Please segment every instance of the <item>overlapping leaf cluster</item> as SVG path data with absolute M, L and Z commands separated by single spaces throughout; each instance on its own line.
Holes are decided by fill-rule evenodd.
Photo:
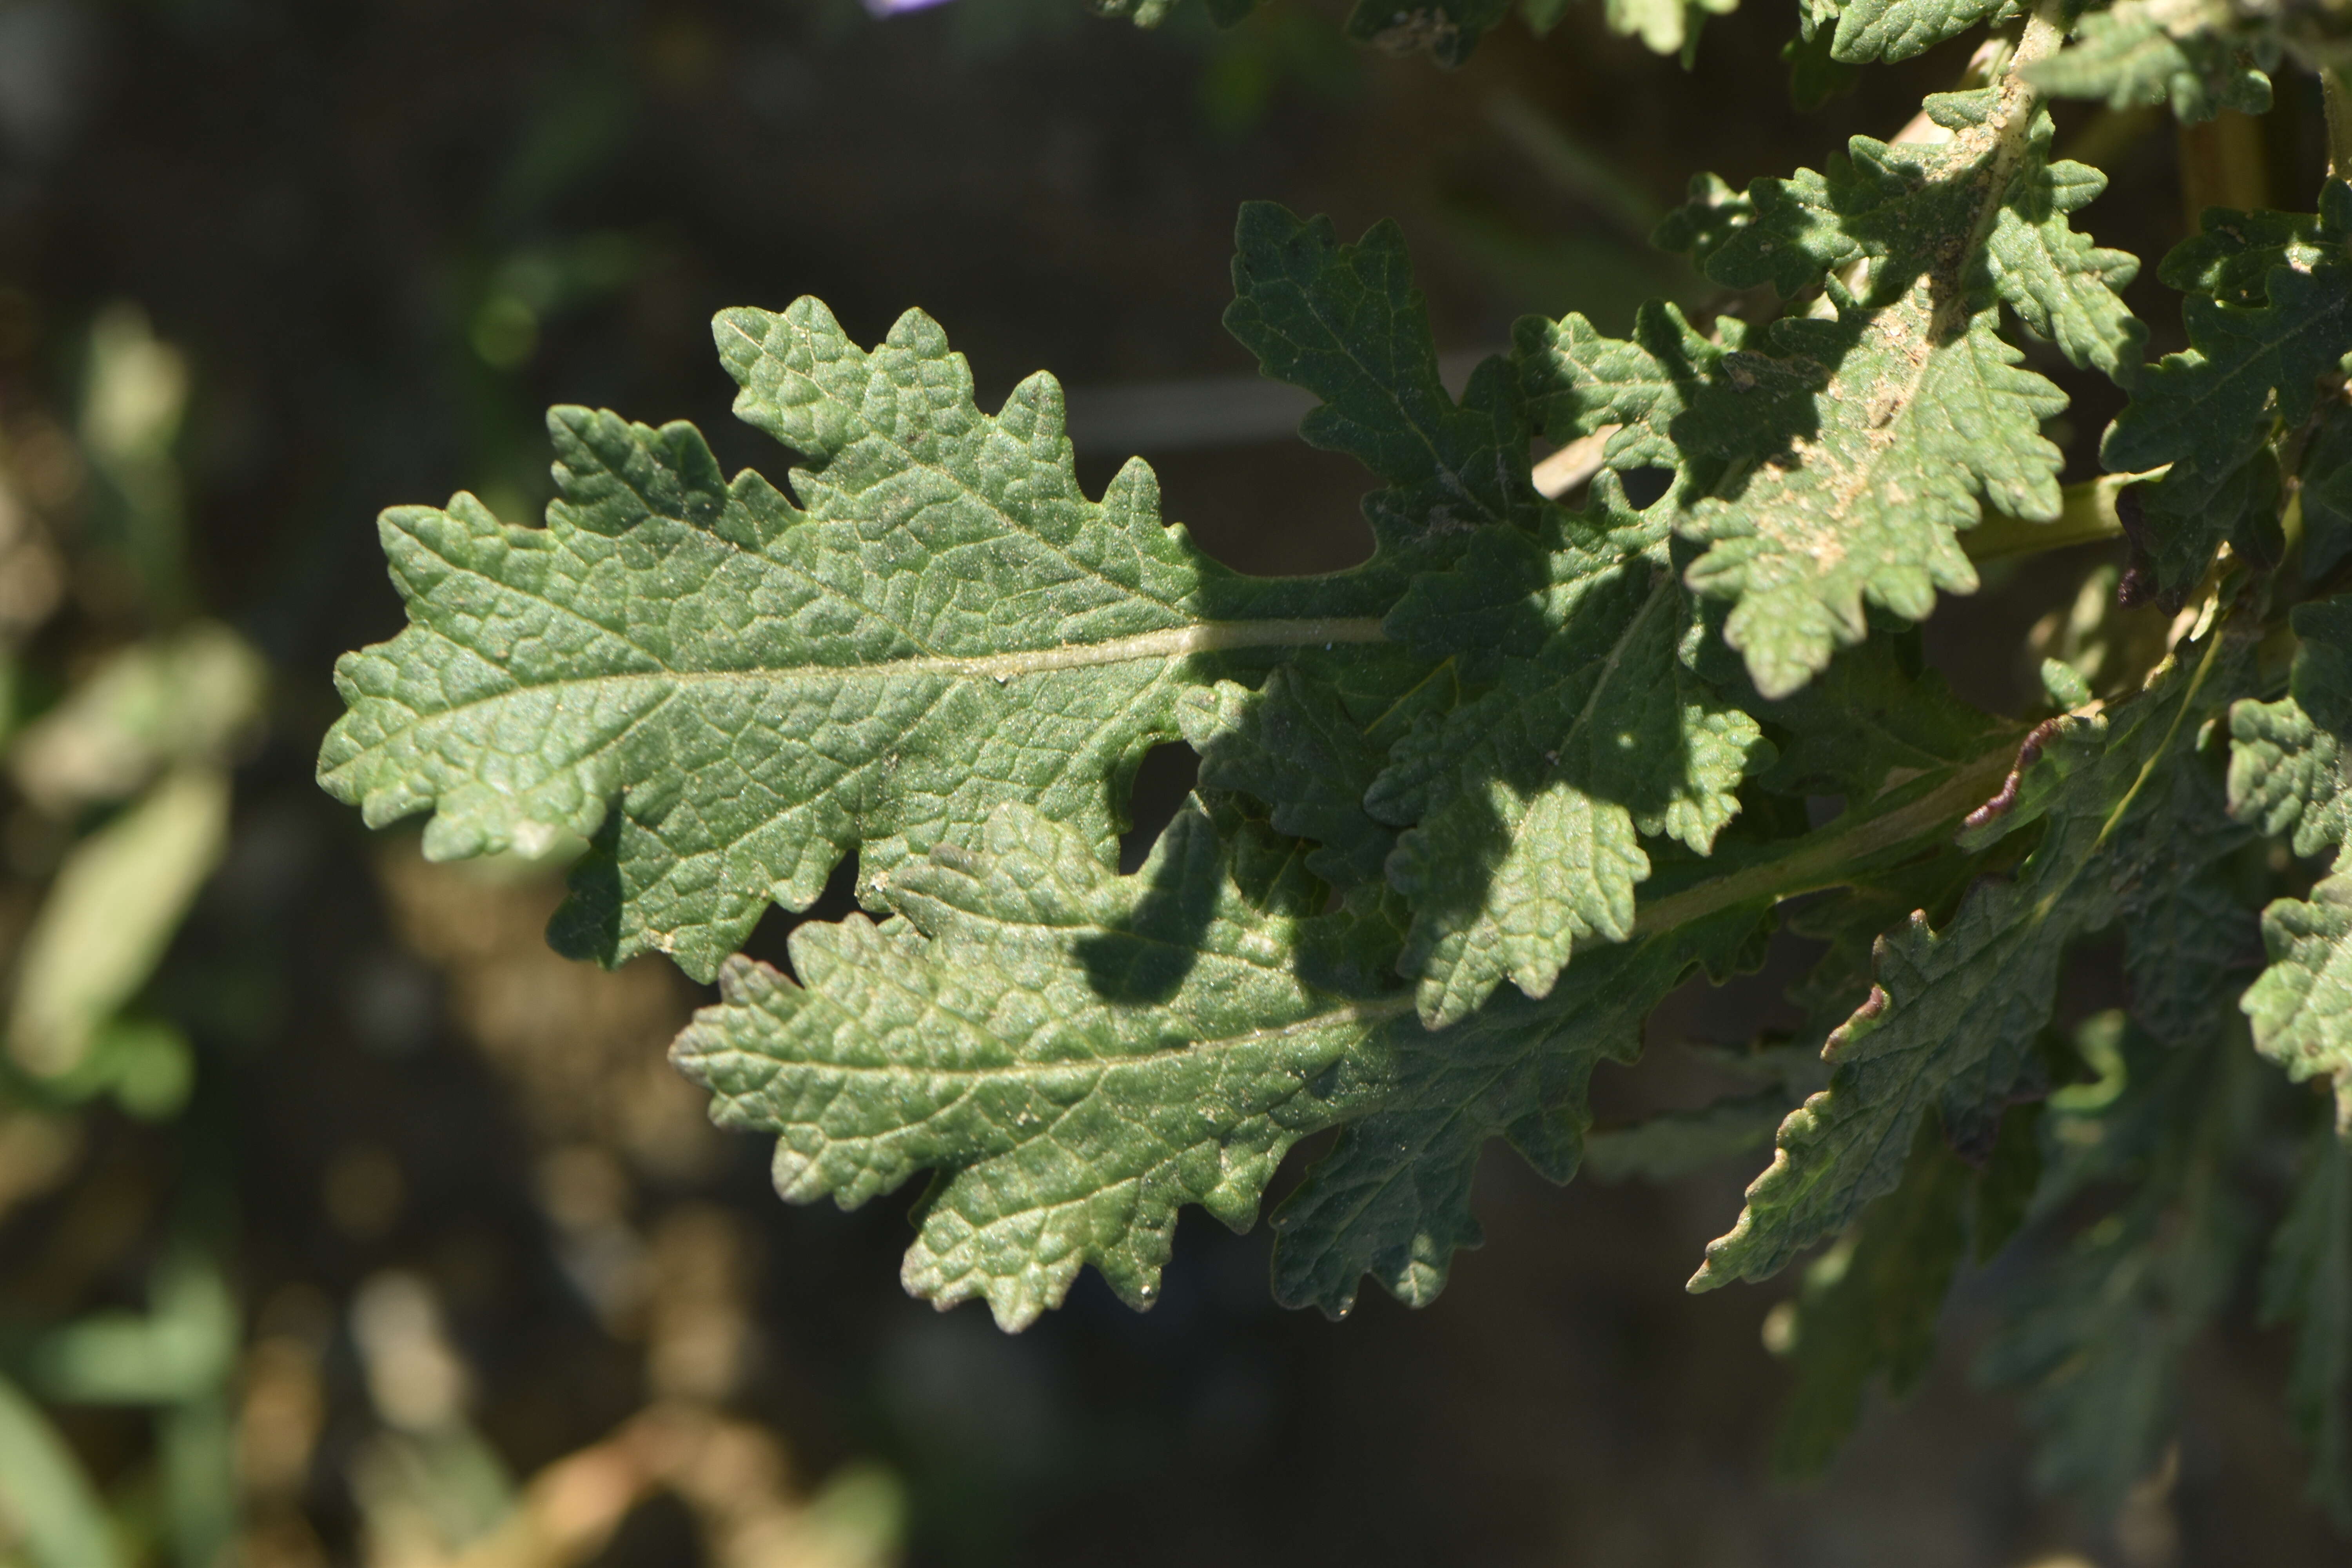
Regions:
M 2244 1066 L 2246 1037 L 2297 1076 L 2352 1079 L 2352 897 L 2336 873 L 2261 915 L 2263 832 L 2305 856 L 2345 847 L 2352 610 L 2320 597 L 2294 611 L 2288 680 L 2279 605 L 2325 590 L 2352 548 L 2346 186 L 2311 217 L 2229 214 L 2166 260 L 2194 346 L 2151 367 L 2120 293 L 2137 265 L 2074 226 L 2104 177 L 2054 156 L 2042 88 L 2095 53 L 2121 8 L 2063 52 L 2059 13 L 2037 14 L 1969 89 L 1930 98 L 1917 132 L 1738 193 L 1706 178 L 1659 235 L 1748 305 L 1704 325 L 1661 303 L 1614 341 L 1580 317 L 1529 321 L 1453 395 L 1394 227 L 1353 243 L 1267 205 L 1244 211 L 1227 325 L 1267 371 L 1317 396 L 1301 435 L 1368 468 L 1372 557 L 1345 574 L 1261 581 L 1223 568 L 1161 516 L 1151 470 L 1131 461 L 1097 499 L 1079 487 L 1056 384 L 1039 374 L 987 414 L 940 327 L 917 311 L 865 348 L 814 300 L 715 323 L 740 416 L 801 457 L 785 487 L 721 470 L 698 433 L 571 408 L 551 416 L 560 495 L 541 529 L 502 522 L 471 498 L 385 513 L 382 532 L 412 624 L 338 670 L 350 711 L 325 744 L 321 781 L 379 824 L 426 811 L 436 857 L 586 839 L 555 940 L 607 963 L 656 949 L 720 988 L 674 1051 L 727 1124 L 772 1135 L 781 1193 L 861 1205 L 929 1172 L 904 1279 L 940 1306 L 978 1297 L 1013 1329 L 1059 1302 L 1088 1265 L 1134 1306 L 1155 1300 L 1182 1207 L 1246 1227 L 1301 1139 L 1337 1131 L 1274 1212 L 1276 1297 L 1344 1314 L 1367 1277 L 1418 1306 L 1479 1236 L 1470 1189 L 1483 1148 L 1501 1137 L 1546 1176 L 1664 1174 L 1771 1150 L 1693 1288 L 1768 1276 L 1822 1246 L 1778 1337 L 1800 1374 L 1783 1459 L 1819 1465 L 1880 1383 L 1898 1393 L 1927 1366 L 1948 1282 L 2021 1236 L 2049 1258 L 1984 1361 L 1987 1380 L 2025 1389 L 2051 1478 L 2113 1501 L 2162 1449 L 2179 1352 L 2221 1307 L 2258 1229 L 2241 1169 L 2252 1130 L 2296 1120 Z M 2136 549 L 2163 608 L 2124 608 L 2099 580 L 2052 653 L 2034 723 L 1970 709 L 1926 668 L 1911 625 L 1979 581 L 1966 536 L 1990 513 L 2021 531 L 2065 511 L 2049 423 L 2067 403 L 2029 350 L 2131 388 L 2103 451 L 2133 483 Z M 1644 1017 L 1686 979 L 1752 966 L 1789 900 L 1788 922 L 1821 956 L 1792 993 L 1801 1028 L 1714 1059 L 1739 1093 L 1589 1139 L 1591 1075 L 1639 1051 Z M 2270 1310 L 2307 1325 L 2295 1406 L 2330 1476 L 2341 1474 L 2351 1268 L 2343 1154 L 2324 1131 L 2271 1264 Z M 1812 6 L 1805 28 L 1837 60 L 1902 58 L 1989 18 L 1993 7 L 1910 4 Z M 1200 758 L 1199 788 L 1132 874 L 1116 869 L 1133 771 L 1150 748 L 1181 740 Z M 862 914 L 796 928 L 788 974 L 735 952 L 770 905 L 804 910 L 853 855 Z M 2071 965 L 2116 931 L 2131 1005 L 2071 1038 L 2058 1032 Z M 1573 507 L 1540 495 L 1528 459 L 1536 438 L 1601 441 L 1604 464 Z M 1499 10 L 1440 8 L 1463 38 Z M 2113 1187 L 2108 1223 L 2069 1229 Z

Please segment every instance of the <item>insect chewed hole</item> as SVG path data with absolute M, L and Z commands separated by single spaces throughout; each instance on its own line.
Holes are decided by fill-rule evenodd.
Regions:
M 1121 837 L 1119 863 L 1122 874 L 1130 874 L 1141 867 L 1154 843 L 1196 784 L 1199 756 L 1181 742 L 1159 745 L 1149 752 L 1138 768 L 1129 805 L 1131 826 Z
M 1649 467 L 1622 471 L 1620 479 L 1626 500 L 1637 509 L 1645 509 L 1664 495 L 1674 481 L 1674 471 L 1665 468 Z
M 743 955 L 765 963 L 787 974 L 793 973 L 789 958 L 788 940 L 793 931 L 804 921 L 836 921 L 859 908 L 856 896 L 859 866 L 858 857 L 853 852 L 837 863 L 818 900 L 804 911 L 796 911 L 772 903 L 742 946 Z

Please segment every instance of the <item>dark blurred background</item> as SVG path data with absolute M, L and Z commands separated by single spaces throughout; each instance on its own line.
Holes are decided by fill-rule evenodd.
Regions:
M 1499 1153 L 1479 1181 L 1488 1241 L 1423 1313 L 1371 1294 L 1344 1324 L 1279 1310 L 1268 1300 L 1266 1242 L 1187 1215 L 1160 1307 L 1135 1316 L 1088 1277 L 1061 1312 L 1007 1338 L 975 1307 L 939 1316 L 898 1289 L 908 1193 L 850 1215 L 777 1202 L 758 1142 L 715 1133 L 661 1053 L 698 992 L 656 960 L 607 975 L 555 959 L 539 934 L 562 889 L 552 862 L 426 866 L 412 825 L 373 834 L 310 782 L 337 655 L 399 627 L 373 514 L 467 488 L 517 521 L 547 495 L 543 405 L 572 401 L 700 424 L 729 464 L 790 465 L 730 420 L 706 322 L 718 307 L 819 294 L 866 341 L 919 305 L 970 355 L 985 405 L 1041 365 L 1062 376 L 1088 483 L 1139 449 L 1160 470 L 1171 516 L 1237 566 L 1297 573 L 1360 556 L 1360 473 L 1287 437 L 1297 413 L 1217 327 L 1236 204 L 1270 196 L 1356 231 L 1386 216 L 1404 225 L 1451 363 L 1502 343 L 1516 314 L 1580 309 L 1616 331 L 1647 295 L 1705 301 L 1688 270 L 1642 240 L 1698 169 L 1740 181 L 1819 162 L 1854 132 L 1889 135 L 1963 67 L 1966 41 L 1889 69 L 1809 115 L 1790 109 L 1778 51 L 1794 19 L 1770 0 L 1708 24 L 1687 69 L 1576 13 L 1547 40 L 1505 26 L 1458 72 L 1347 47 L 1335 4 L 1286 0 L 1227 34 L 1182 15 L 1154 34 L 1084 16 L 1079 0 L 971 0 L 879 22 L 845 0 L 0 0 L 0 944 L 13 976 L 9 1076 L 0 1092 L 1 1563 L 439 1566 L 1315 1563 L 1966 1565 L 2336 1563 L 2348 1550 L 2306 1506 L 2276 1398 L 2286 1348 L 2248 1320 L 2198 1354 L 2177 1458 L 2111 1522 L 2040 1498 L 2011 1406 L 1968 1382 L 1988 1280 L 1963 1282 L 1937 1372 L 1903 1410 L 1878 1408 L 1822 1483 L 1780 1488 L 1766 1458 L 1785 1374 L 1759 1342 L 1789 1282 L 1689 1298 L 1681 1281 L 1738 1210 L 1741 1163 L 1674 1186 L 1546 1184 Z M 1711 1091 L 1685 1041 L 1738 1041 L 1789 1017 L 1774 971 L 1669 1006 L 1639 1069 L 1602 1069 L 1603 1120 Z M 2170 126 L 2065 108 L 2060 124 L 2116 177 L 2087 226 L 2152 261 L 2182 230 Z M 2016 703 L 2018 635 L 2110 552 L 2040 559 L 1999 603 L 1939 610 L 1928 646 L 1966 693 Z M 2249 146 L 2292 205 L 2316 184 L 2315 105 L 2292 81 Z M 2080 475 L 2116 395 L 2062 368 Z M 1159 755 L 1138 791 L 1139 833 L 1173 809 L 1190 759 Z M 2154 268 L 2133 295 L 2163 349 L 2179 339 Z M 754 946 L 782 955 L 781 912 Z

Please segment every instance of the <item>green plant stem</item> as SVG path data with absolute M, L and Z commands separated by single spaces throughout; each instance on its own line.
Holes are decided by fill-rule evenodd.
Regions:
M 1670 930 L 1744 903 L 1765 900 L 1773 902 L 1849 884 L 1854 875 L 1893 852 L 1950 838 L 1968 814 L 1990 797 L 2014 765 L 2021 731 L 2005 732 L 1992 749 L 1955 765 L 1937 783 L 1906 793 L 1879 810 L 1855 809 L 1790 843 L 1782 854 L 1676 891 L 1639 909 L 1633 929 L 1637 937 Z
M 2142 473 L 2113 474 L 2063 487 L 2061 515 L 2052 522 L 2030 521 L 1988 509 L 1979 525 L 1960 537 L 1969 559 L 1984 562 L 2052 551 L 2122 535 L 2123 528 L 2116 509 L 2116 498 L 2126 485 L 2156 479 L 2163 469 Z

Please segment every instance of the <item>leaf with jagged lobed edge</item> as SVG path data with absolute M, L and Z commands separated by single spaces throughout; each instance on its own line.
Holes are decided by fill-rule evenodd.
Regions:
M 1276 1213 L 1275 1291 L 1286 1306 L 1316 1305 L 1336 1318 L 1351 1308 L 1359 1279 L 1370 1276 L 1407 1305 L 1425 1305 L 1444 1287 L 1454 1251 L 1480 1245 L 1481 1233 L 1468 1201 L 1480 1154 L 1489 1139 L 1503 1137 L 1546 1179 L 1564 1184 L 1579 1171 L 1590 1121 L 1585 1090 L 1593 1068 L 1603 1060 L 1628 1061 L 1639 1053 L 1643 1018 L 1702 964 L 1718 979 L 1737 967 L 1763 924 L 1769 900 L 1757 899 L 1677 928 L 1581 957 L 1542 1002 L 1506 994 L 1438 1034 L 1396 1027 L 1377 1109 L 1354 1121 Z
M 1990 506 L 2032 521 L 2057 518 L 2059 452 L 2040 429 L 2067 401 L 2000 332 L 2004 303 L 2077 361 L 2121 373 L 2135 355 L 2139 328 L 2113 291 L 2132 274 L 2129 258 L 2089 246 L 2065 220 L 2098 186 L 2093 171 L 2047 161 L 2048 118 L 2012 78 L 1998 88 L 1930 97 L 1926 107 L 1948 140 L 1895 146 L 1859 137 L 1829 174 L 1759 183 L 1742 196 L 1708 183 L 1659 237 L 1693 249 L 1712 279 L 1739 288 L 1769 281 L 1786 294 L 1821 286 L 1832 315 L 1785 316 L 1758 331 L 1724 318 L 1705 336 L 1669 305 L 1645 307 L 1630 342 L 1603 338 L 1580 317 L 1521 322 L 1515 346 L 1531 401 L 1549 433 L 1560 440 L 1618 425 L 1604 451 L 1612 467 L 1673 468 L 1681 533 L 1707 546 L 1685 574 L 1696 592 L 1735 601 L 1723 632 L 1766 698 L 1786 697 L 1869 632 L 1865 604 L 1916 621 L 1931 612 L 1937 592 L 1972 592 L 1978 580 L 1956 537 Z
M 1735 289 L 1770 284 L 1786 300 L 1822 285 L 1828 275 L 1866 260 L 1906 277 L 1925 269 L 1918 246 L 1982 222 L 1983 195 L 1972 215 L 1960 203 L 1975 166 L 1931 150 L 1857 137 L 1824 174 L 1804 169 L 1789 178 L 1761 177 L 1738 193 L 1712 174 L 1693 181 L 1690 199 L 1661 225 L 1654 239 L 1664 248 L 1689 251 L 1711 280 Z M 1994 205 L 1990 228 L 1966 234 L 1982 244 L 1982 255 L 1945 263 L 1961 283 L 2010 307 L 2030 329 L 2054 342 L 2074 364 L 2124 381 L 2136 371 L 2145 331 L 2119 297 L 2138 272 L 2136 258 L 2098 246 L 2073 228 L 2070 216 L 2103 193 L 2106 177 L 2084 163 L 2051 158 L 2054 125 L 2046 111 L 2034 110 L 2026 121 L 2021 148 Z M 1930 98 L 1929 111 L 1948 129 L 1981 110 L 1984 93 Z
M 2352 732 L 2352 601 L 2337 598 L 2298 605 L 2289 619 L 2299 638 L 2286 696 L 2275 701 L 2243 700 L 2231 710 L 2232 749 L 2228 781 L 2228 810 L 2269 837 L 2285 838 L 2298 856 L 2314 857 L 2342 847 L 2352 835 L 2352 772 L 2348 772 L 2344 736 Z
M 2248 893 L 2239 853 L 2260 837 L 2253 828 L 2231 819 L 2225 773 L 2203 767 L 2168 768 L 2149 779 L 2146 790 L 2170 792 L 2158 808 L 2179 821 L 2199 825 L 2197 831 L 2150 843 L 2147 858 L 2122 895 L 2120 913 L 2124 971 L 2132 1019 L 2160 1040 L 2185 1047 L 2231 1031 L 2241 994 L 2261 968 L 2263 952 L 2257 893 Z
M 2105 1515 L 2157 1469 L 2176 1435 L 2183 1356 L 2229 1302 L 2252 1233 L 2247 1207 L 2229 1168 L 2231 1153 L 2249 1135 L 2260 1082 L 2240 1040 L 2223 1033 L 2185 1047 L 2165 1045 L 2126 1026 L 2112 1013 L 2088 1021 L 2079 1037 L 2093 1047 L 2084 1053 L 2109 1069 L 2103 1079 L 2053 1095 L 2049 1116 L 2059 1124 L 2047 1142 L 2058 1158 L 2034 1204 L 2047 1221 L 2081 1214 L 2087 1194 L 2120 1189 L 2126 1194 L 2114 1212 L 2095 1215 L 2053 1259 L 2015 1274 L 2000 1304 L 2003 1318 L 1974 1369 L 1980 1384 L 2018 1390 L 2037 1440 L 2032 1473 L 2042 1488 L 2074 1493 Z
M 1830 58 L 1847 63 L 1894 62 L 1908 59 L 1982 23 L 2002 10 L 2010 0 L 1807 0 L 1801 16 L 1808 37 L 1828 26 L 1832 30 Z
M 1458 696 L 1451 664 L 1428 671 L 1390 661 L 1398 682 L 1368 705 L 1375 710 L 1360 723 L 1343 692 L 1292 666 L 1278 667 L 1255 690 L 1231 681 L 1185 692 L 1177 714 L 1186 741 L 1200 756 L 1200 784 L 1205 788 L 1241 791 L 1265 804 L 1276 830 L 1314 842 L 1306 864 L 1314 874 L 1341 892 L 1381 881 L 1398 831 L 1365 812 L 1363 799 L 1384 765 L 1386 751 L 1424 714 L 1444 714 Z
M 1319 889 L 1276 838 L 1245 875 L 1252 826 L 1194 804 L 1180 814 L 1137 875 L 1115 875 L 1074 830 L 1017 805 L 1000 809 L 976 848 L 942 845 L 893 879 L 900 918 L 800 926 L 790 941 L 795 982 L 742 957 L 722 969 L 722 998 L 680 1036 L 673 1059 L 715 1094 L 721 1125 L 774 1132 L 777 1189 L 788 1199 L 859 1205 L 936 1168 L 903 1273 L 909 1290 L 943 1305 L 979 1296 L 1010 1329 L 1060 1301 L 1080 1268 L 1091 1263 L 1130 1305 L 1153 1301 L 1179 1208 L 1196 1203 L 1237 1229 L 1249 1225 L 1275 1167 L 1297 1138 L 1333 1125 L 1354 1124 L 1285 1205 L 1275 1269 L 1284 1299 L 1343 1312 L 1365 1272 L 1414 1304 L 1436 1293 L 1452 1250 L 1475 1241 L 1468 1178 L 1486 1138 L 1506 1135 L 1557 1180 L 1572 1173 L 1591 1067 L 1632 1049 L 1641 1012 L 1681 979 L 1705 934 L 1762 915 L 1761 902 L 1689 929 L 1679 960 L 1645 950 L 1644 1001 L 1603 1027 L 1563 1005 L 1502 1005 L 1439 1037 L 1418 1026 L 1407 995 L 1380 992 L 1397 931 L 1378 913 L 1318 915 Z
M 1651 872 L 1640 837 L 1671 837 L 1703 856 L 1738 809 L 1740 781 L 1770 760 L 1758 723 L 1701 680 L 1687 661 L 1699 628 L 1669 561 L 1665 522 L 1626 507 L 1612 475 L 1601 478 L 1589 515 L 1549 509 L 1541 535 L 1496 530 L 1470 542 L 1456 571 L 1422 575 L 1388 619 L 1391 635 L 1434 658 L 1452 657 L 1487 690 L 1447 713 L 1424 715 L 1397 745 L 1363 801 L 1371 816 L 1405 828 L 1387 865 L 1390 879 L 1414 909 L 1400 971 L 1418 980 L 1418 1006 L 1432 1027 L 1465 1018 L 1507 976 L 1529 997 L 1547 995 L 1572 953 L 1631 934 L 1635 889 Z
M 1379 1106 L 1351 1126 L 1276 1215 L 1275 1289 L 1282 1301 L 1344 1314 L 1368 1275 L 1408 1304 L 1423 1304 L 1442 1289 L 1454 1250 L 1477 1243 L 1468 1196 L 1481 1150 L 1491 1138 L 1506 1137 L 1547 1177 L 1564 1182 L 1575 1172 L 1584 1123 L 1584 1084 L 1597 1061 L 1627 1058 L 1638 1047 L 1640 1019 L 1701 960 L 1722 972 L 1763 916 L 1760 900 L 1742 909 L 1651 940 L 1587 954 L 1544 1003 L 1500 997 L 1435 1037 L 1398 1028 Z M 1340 693 L 1286 666 L 1255 692 L 1231 682 L 1188 695 L 1182 710 L 1187 738 L 1201 752 L 1203 788 L 1241 790 L 1268 804 L 1274 827 L 1318 841 L 1305 865 L 1349 894 L 1349 906 L 1380 919 L 1408 918 L 1380 876 L 1396 832 L 1364 813 L 1362 798 L 1397 733 L 1423 715 L 1441 723 L 1454 699 L 1453 659 L 1359 721 Z M 1336 973 L 1328 951 L 1311 949 L 1301 963 L 1339 990 L 1358 991 L 1391 973 L 1402 924 L 1388 928 L 1388 945 L 1351 943 L 1349 973 Z
M 1539 499 L 1529 473 L 1530 423 L 1508 363 L 1493 358 L 1476 368 L 1459 404 L 1444 388 L 1424 299 L 1415 284 L 1401 229 L 1383 220 L 1354 243 L 1340 243 L 1328 218 L 1302 219 L 1275 203 L 1253 201 L 1241 208 L 1233 270 L 1234 298 L 1223 317 L 1227 331 L 1259 359 L 1265 374 L 1310 391 L 1322 401 L 1301 421 L 1300 436 L 1311 446 L 1352 456 L 1388 486 L 1366 498 L 1364 510 L 1377 538 L 1399 559 L 1418 565 L 1442 563 L 1474 529 L 1496 522 L 1533 523 Z
M 2110 712 L 2063 715 L 2042 725 L 2026 745 L 2011 784 L 1974 816 L 1966 847 L 1978 849 L 2030 823 L 2042 824 L 2041 838 L 2012 879 L 1980 882 L 1939 931 L 1920 912 L 1877 942 L 1875 987 L 1824 1051 L 1834 1069 L 1831 1086 L 1788 1118 L 1772 1164 L 1748 1189 L 1747 1205 L 1734 1229 L 1710 1245 L 1693 1289 L 1774 1274 L 1803 1248 L 1839 1232 L 1873 1199 L 1894 1187 L 1920 1121 L 1932 1113 L 1961 1147 L 1977 1141 L 2002 1102 L 2031 1089 L 2038 1069 L 2032 1043 L 2049 1020 L 2067 945 L 2163 895 L 2162 882 L 2209 864 L 2179 842 L 2209 843 L 2218 857 L 2238 842 L 2230 826 L 2179 815 L 2194 793 L 2171 788 L 2167 770 L 2202 766 L 2199 737 L 2243 681 L 2248 655 L 2224 626 L 2162 668 L 2144 692 Z
M 2342 1528 L 2352 1527 L 2352 1144 L 2329 1126 L 2313 1133 L 2288 1213 L 2273 1236 L 2262 1282 L 2262 1314 L 2264 1323 L 2296 1323 L 2296 1351 L 2289 1374 L 2288 1403 L 2295 1423 L 2312 1454 L 2308 1494 L 2325 1505 Z
M 2352 223 L 2352 186 L 2331 180 L 2311 227 L 2290 234 L 2279 221 L 2215 209 L 2207 213 L 2207 234 L 2163 270 L 2168 280 L 2198 279 L 2216 289 L 2220 298 L 2191 293 L 2181 305 L 2190 347 L 2143 370 L 2132 387 L 2132 397 L 2102 440 L 2101 459 L 2112 472 L 2137 472 L 2170 465 L 2162 479 L 2134 487 L 2145 521 L 2133 530 L 2134 543 L 2154 562 L 2159 598 L 2176 607 L 2200 580 L 2219 546 L 2244 527 L 2265 528 L 2279 479 L 2269 446 L 2275 427 L 2294 430 L 2311 416 L 2327 378 L 2352 350 L 2352 262 L 2343 251 Z M 2262 279 L 2260 299 L 2252 298 L 2252 279 Z
M 853 1207 L 937 1168 L 903 1274 L 909 1290 L 942 1305 L 982 1296 L 1005 1328 L 1019 1328 L 1061 1300 L 1080 1268 L 1092 1263 L 1131 1305 L 1151 1303 L 1180 1206 L 1197 1203 L 1238 1229 L 1254 1220 L 1265 1184 L 1292 1142 L 1344 1114 L 1328 1092 L 1334 1070 L 1410 1012 L 1403 999 L 1367 1000 L 1322 993 L 1297 973 L 1298 916 L 1246 899 L 1229 874 L 1227 849 L 1200 808 L 1181 812 L 1136 876 L 1118 877 L 1074 830 L 1018 805 L 1002 807 L 974 847 L 940 846 L 893 879 L 900 918 L 799 926 L 789 943 L 799 983 L 740 956 L 721 970 L 722 997 L 679 1037 L 673 1059 L 715 1095 L 720 1124 L 776 1133 L 775 1184 L 793 1202 L 827 1196 Z
M 2300 637 L 2286 697 L 2273 702 L 2241 701 L 2231 711 L 2232 746 L 2228 804 L 2232 814 L 2307 857 L 2335 850 L 2331 870 L 2305 899 L 2277 899 L 2262 914 L 2262 931 L 2271 963 L 2242 998 L 2259 1050 L 2277 1061 L 2298 1081 L 2323 1074 L 2335 1081 L 2340 1117 L 2352 1125 L 2352 875 L 2344 849 L 2352 828 L 2352 784 L 2346 768 L 2346 735 L 2352 731 L 2352 601 L 2340 597 L 2296 606 L 2290 622 Z
M 412 620 L 397 639 L 344 658 L 337 679 L 351 710 L 322 747 L 320 782 L 379 825 L 427 809 L 426 854 L 439 859 L 538 844 L 565 830 L 595 837 L 555 931 L 566 951 L 612 963 L 657 948 L 705 978 L 773 903 L 806 908 L 844 855 L 858 851 L 869 900 L 896 867 L 936 843 L 971 837 L 995 805 L 1017 800 L 1070 824 L 1108 855 L 1135 765 L 1152 744 L 1174 739 L 1176 694 L 1219 673 L 1221 650 L 1300 648 L 1378 638 L 1386 568 L 1322 579 L 1250 580 L 1220 566 L 1159 518 L 1156 479 L 1140 461 L 1125 467 L 1097 502 L 1079 490 L 1053 378 L 1031 377 L 991 416 L 972 403 L 969 369 L 929 317 L 910 311 L 872 352 L 854 344 L 821 303 L 804 299 L 782 313 L 730 310 L 714 324 L 723 361 L 742 384 L 737 414 L 810 459 L 793 477 L 801 508 L 750 470 L 730 481 L 690 425 L 653 429 L 576 408 L 551 415 L 559 493 L 542 530 L 504 525 L 473 499 L 386 512 L 380 531 Z
M 2055 55 L 2029 68 L 2029 78 L 2040 89 L 2059 97 L 2099 99 L 2116 110 L 2168 104 L 2177 119 L 2185 123 L 2210 120 L 2224 108 L 2252 115 L 2267 112 L 2273 100 L 2268 77 L 2246 58 L 2248 46 L 2228 5 L 2166 0 L 2120 0 L 2109 8 L 2084 16 L 2076 25 L 2076 40 Z

